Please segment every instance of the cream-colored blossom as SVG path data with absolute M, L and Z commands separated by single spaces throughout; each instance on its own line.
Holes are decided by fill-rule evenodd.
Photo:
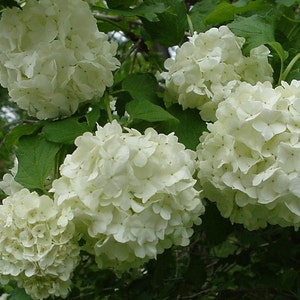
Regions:
M 222 215 L 229 218 L 233 222 L 242 224 L 249 229 L 264 227 L 269 223 L 284 226 L 300 227 L 300 136 L 299 126 L 300 92 L 300 82 L 295 80 L 290 84 L 284 83 L 274 89 L 270 82 L 258 83 L 254 86 L 244 82 L 225 100 L 219 106 L 216 113 L 218 119 L 215 123 L 208 126 L 209 132 L 204 133 L 200 139 L 200 143 L 197 150 L 199 171 L 198 176 L 203 189 L 203 195 L 211 201 L 215 201 Z
M 98 31 L 96 21 L 87 3 L 81 0 L 45 0 L 41 1 L 29 0 L 22 9 L 16 7 L 7 9 L 3 12 L 0 23 L 0 82 L 2 86 L 7 87 L 12 100 L 17 103 L 19 107 L 27 111 L 29 115 L 42 119 L 55 118 L 72 115 L 81 103 L 103 95 L 105 88 L 113 84 L 113 72 L 118 67 L 119 63 L 115 57 L 117 45 L 108 41 L 108 35 Z
M 143 135 L 135 129 L 127 129 L 123 134 L 121 126 L 114 120 L 103 127 L 99 126 L 95 134 L 85 133 L 75 140 L 77 148 L 72 154 L 68 155 L 60 169 L 61 177 L 53 182 L 53 189 L 55 200 L 60 207 L 70 207 L 74 213 L 74 217 L 81 232 L 85 232 L 86 250 L 95 255 L 99 266 L 112 268 L 116 270 L 126 270 L 140 265 L 173 245 L 189 245 L 189 239 L 192 234 L 192 225 L 201 223 L 199 216 L 205 211 L 195 186 L 196 181 L 193 177 L 195 170 L 195 152 L 186 149 L 173 134 L 166 135 L 157 133 L 154 129 L 148 128 Z
M 24 288 L 27 293 L 34 299 L 45 299 L 51 296 L 59 296 L 66 297 L 70 288 L 72 274 L 79 261 L 79 248 L 74 224 L 69 220 L 59 224 L 57 220 L 62 216 L 62 212 L 55 206 L 52 199 L 45 195 L 41 196 L 26 189 L 21 190 L 5 198 L 0 206 L 0 254 L 1 258 L 0 263 L 0 278 L 1 282 L 5 282 L 9 280 L 15 280 L 19 286 Z
M 212 28 L 203 33 L 195 33 L 190 39 L 177 49 L 175 58 L 170 58 L 165 61 L 165 67 L 167 71 L 161 74 L 165 81 L 166 92 L 170 101 L 179 103 L 184 109 L 189 108 L 196 108 L 200 110 L 201 117 L 207 121 L 216 121 L 215 113 L 218 105 L 222 100 L 229 96 L 232 90 L 238 85 L 241 80 L 253 84 L 257 82 L 272 81 L 273 70 L 271 66 L 268 62 L 269 51 L 267 47 L 261 46 L 251 50 L 249 57 L 244 56 L 241 50 L 245 40 L 234 35 L 227 26 L 222 26 L 218 28 Z

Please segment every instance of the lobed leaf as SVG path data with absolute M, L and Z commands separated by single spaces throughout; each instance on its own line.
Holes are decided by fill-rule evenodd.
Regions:
M 157 15 L 158 21 L 156 22 L 152 22 L 145 18 L 142 19 L 144 27 L 151 39 L 157 42 L 163 46 L 168 47 L 176 45 L 180 43 L 184 37 L 184 33 L 188 26 L 187 18 L 186 13 L 187 15 L 185 4 L 182 0 L 165 0 L 163 1 L 155 1 L 156 3 L 161 2 L 168 8 L 165 11 Z
M 178 122 L 178 120 L 172 115 L 162 108 L 161 106 L 157 105 L 145 100 L 133 100 L 126 105 L 126 109 L 130 116 L 134 119 L 144 120 L 145 121 L 152 122 L 169 121 Z
M 44 185 L 46 178 L 50 175 L 51 171 L 55 168 L 56 156 L 61 147 L 60 145 L 46 140 L 45 138 L 37 135 L 33 136 L 24 136 L 19 140 L 18 147 L 16 151 L 16 155 L 18 160 L 18 171 L 15 177 L 15 180 L 25 187 L 29 189 L 33 189 L 44 190 Z
M 92 110 L 90 113 L 83 117 L 72 117 L 65 119 L 46 124 L 43 128 L 42 131 L 48 141 L 57 143 L 68 144 L 73 144 L 75 139 L 82 134 L 87 131 L 91 131 L 94 127 L 100 115 L 99 111 Z
M 201 118 L 198 110 L 194 109 L 189 109 L 183 110 L 181 106 L 177 105 L 173 105 L 167 110 L 179 120 L 179 124 L 175 130 L 175 134 L 176 134 L 180 142 L 184 144 L 189 149 L 195 150 L 199 142 L 199 137 L 201 136 L 202 132 L 206 130 L 206 123 Z
M 153 74 L 149 73 L 145 73 L 141 74 L 131 74 L 124 79 L 122 83 L 122 88 L 129 93 L 134 100 L 146 100 L 152 102 L 156 100 L 157 98 L 156 90 L 157 88 L 157 81 Z
M 236 17 L 236 19 L 227 26 L 238 36 L 246 38 L 245 48 L 245 52 L 249 53 L 251 49 L 261 45 L 270 43 L 275 41 L 275 37 L 274 35 L 275 29 L 274 18 L 269 16 L 264 17 L 259 15 L 253 15 L 249 17 Z
M 225 2 L 221 2 L 218 6 L 215 7 L 215 9 L 205 16 L 205 22 L 209 24 L 214 25 L 220 24 L 225 22 L 228 21 L 234 20 L 235 16 L 241 14 L 243 14 L 250 11 L 255 11 L 262 10 L 269 6 L 270 5 L 267 5 L 265 1 L 259 0 L 257 1 L 239 1 L 232 3 Z
M 26 293 L 24 289 L 22 288 L 15 288 L 15 289 L 11 291 L 9 295 L 8 300 L 32 300 L 32 298 L 28 295 Z
M 7 148 L 7 149 L 11 151 L 13 147 L 17 145 L 19 140 L 22 136 L 30 135 L 36 132 L 41 128 L 42 124 L 41 123 L 38 123 L 34 124 L 25 124 L 14 127 L 10 132 L 5 138 L 5 144 Z

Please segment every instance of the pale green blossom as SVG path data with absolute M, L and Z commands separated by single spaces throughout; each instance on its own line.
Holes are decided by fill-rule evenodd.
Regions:
M 86 242 L 85 249 L 96 256 L 96 261 L 101 268 L 109 267 L 119 271 L 139 266 L 144 262 L 156 257 L 160 253 L 173 245 L 180 245 L 185 246 L 189 244 L 193 224 L 200 224 L 200 215 L 204 212 L 204 207 L 199 197 L 199 192 L 195 187 L 196 181 L 193 177 L 196 165 L 194 152 L 185 148 L 183 144 L 179 143 L 177 137 L 173 134 L 166 135 L 157 133 L 154 129 L 148 128 L 143 135 L 135 129 L 128 129 L 123 133 L 121 126 L 115 121 L 102 127 L 98 126 L 97 131 L 93 134 L 88 132 L 77 138 L 75 142 L 77 148 L 72 154 L 68 155 L 60 169 L 61 177 L 53 182 L 53 190 L 56 203 L 61 207 L 71 208 L 74 214 L 74 219 Z
M 295 129 L 299 120 L 300 96 L 300 82 L 295 80 L 290 84 L 283 82 L 281 86 L 273 88 L 270 82 L 258 83 L 254 86 L 247 83 L 241 83 L 231 95 L 219 105 L 216 113 L 217 121 L 207 127 L 210 132 L 205 132 L 200 139 L 200 143 L 197 150 L 199 171 L 198 176 L 203 189 L 203 195 L 211 201 L 215 201 L 222 215 L 229 218 L 233 223 L 240 223 L 249 229 L 256 229 L 262 227 L 266 227 L 268 223 L 298 228 L 300 224 L 300 131 Z
M 65 222 L 56 222 L 61 218 L 63 214 L 54 204 L 52 199 L 45 195 L 41 196 L 24 188 L 4 199 L 2 205 L 0 205 L 0 254 L 1 258 L 0 263 L 0 279 L 3 284 L 9 280 L 15 280 L 19 287 L 23 287 L 27 293 L 34 299 L 44 299 L 50 296 L 57 296 L 66 297 L 70 289 L 72 274 L 79 261 L 79 247 L 77 243 L 78 238 L 75 232 L 75 227 L 69 216 Z

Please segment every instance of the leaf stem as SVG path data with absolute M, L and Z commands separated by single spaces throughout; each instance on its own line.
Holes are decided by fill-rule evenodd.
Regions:
M 194 34 L 194 27 L 191 19 L 189 15 L 187 13 L 187 21 L 188 23 L 191 36 L 195 35 Z
M 113 119 L 111 110 L 110 105 L 110 99 L 108 93 L 106 93 L 104 97 L 105 108 L 106 110 L 109 122 L 112 122 Z
M 296 62 L 300 59 L 300 51 L 298 54 L 294 56 L 294 57 L 290 62 L 284 71 L 281 75 L 280 78 L 280 82 L 285 80 L 287 76 L 293 67 Z

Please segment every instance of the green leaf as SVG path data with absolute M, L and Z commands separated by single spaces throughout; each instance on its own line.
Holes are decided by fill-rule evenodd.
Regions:
M 235 254 L 235 253 L 239 246 L 235 243 L 229 240 L 227 240 L 222 243 L 213 247 L 211 250 L 214 255 L 219 258 L 226 258 L 231 255 Z
M 155 1 L 156 3 L 163 2 L 167 9 L 162 13 L 158 14 L 158 22 L 151 22 L 146 19 L 142 19 L 145 29 L 153 41 L 156 41 L 163 46 L 167 47 L 176 45 L 180 43 L 184 37 L 184 31 L 188 28 L 187 15 L 186 9 L 184 1 L 180 0 L 165 0 L 161 1 Z
M 270 5 L 267 5 L 265 1 L 261 0 L 255 1 L 257 0 L 253 1 L 239 1 L 232 3 L 225 2 L 221 2 L 214 10 L 205 17 L 205 22 L 212 25 L 215 25 L 223 23 L 227 21 L 234 20 L 235 16 L 238 14 L 243 14 L 249 11 L 256 11 L 264 9 Z
M 15 288 L 14 290 L 10 292 L 10 294 L 8 298 L 8 300 L 32 300 L 32 298 L 28 295 L 26 293 L 24 289 L 22 288 Z
M 229 24 L 228 23 L 228 27 L 238 36 L 244 37 L 246 39 L 245 48 L 246 53 L 249 53 L 252 48 L 275 41 L 274 32 L 275 31 L 274 18 L 270 17 L 263 17 L 258 15 L 254 15 L 250 17 L 237 17 L 236 20 Z
M 47 124 L 43 129 L 42 132 L 44 133 L 47 140 L 53 142 L 67 144 L 73 144 L 77 136 L 81 135 L 85 132 L 88 131 L 87 127 L 84 123 L 80 123 L 78 119 L 76 118 L 68 118 L 68 119 Z
M 275 42 L 271 42 L 267 43 L 273 50 L 275 50 L 278 56 L 283 63 L 287 58 L 288 56 L 288 52 L 284 50 L 281 44 L 277 42 L 273 41 Z
M 148 4 L 146 0 L 145 2 L 138 7 L 134 9 L 135 14 L 140 17 L 142 17 L 151 22 L 156 22 L 159 20 L 158 15 L 164 11 L 165 11 L 165 5 L 162 3 L 156 3 L 152 4 L 150 0 L 150 3 Z
M 81 117 L 74 117 L 49 123 L 44 126 L 42 131 L 48 141 L 65 144 L 73 144 L 75 139 L 79 136 L 83 134 L 84 132 L 91 131 L 94 127 L 99 117 L 99 111 L 93 110 L 85 116 Z
M 189 15 L 193 25 L 195 31 L 200 32 L 204 31 L 207 29 L 204 22 L 207 15 L 209 15 L 217 6 L 219 1 L 217 0 L 203 0 L 200 2 L 195 3 L 189 13 Z
M 168 110 L 171 114 L 179 120 L 179 124 L 175 130 L 175 134 L 176 134 L 180 142 L 184 144 L 189 149 L 195 150 L 199 142 L 199 137 L 201 136 L 202 132 L 206 130 L 206 123 L 201 118 L 198 110 L 194 109 L 195 110 L 189 109 L 183 110 L 182 107 L 176 104 L 171 106 Z
M 16 151 L 16 155 L 18 160 L 18 171 L 15 177 L 15 180 L 25 187 L 29 189 L 35 189 L 44 190 L 44 183 L 46 179 L 51 173 L 51 171 L 55 168 L 56 156 L 61 147 L 59 144 L 53 143 L 48 141 L 44 138 L 39 136 L 23 136 L 19 141 L 18 147 Z
M 100 116 L 100 109 L 96 108 L 92 109 L 90 112 L 85 115 L 87 127 L 90 130 L 92 130 L 97 122 Z
M 157 95 L 156 91 L 157 87 L 157 81 L 153 74 L 149 73 L 145 73 L 141 74 L 132 74 L 126 77 L 122 83 L 122 89 L 128 92 L 134 100 L 145 100 L 153 102 L 157 99 Z
M 7 148 L 7 149 L 11 151 L 13 147 L 17 145 L 19 140 L 22 136 L 34 134 L 37 130 L 39 130 L 42 125 L 41 123 L 38 124 L 26 124 L 17 126 L 12 129 L 10 133 L 6 136 L 5 140 L 5 144 Z
M 144 120 L 145 121 L 152 122 L 169 121 L 178 122 L 178 120 L 172 115 L 165 110 L 160 106 L 144 100 L 133 100 L 126 105 L 126 109 L 130 116 L 134 119 Z

